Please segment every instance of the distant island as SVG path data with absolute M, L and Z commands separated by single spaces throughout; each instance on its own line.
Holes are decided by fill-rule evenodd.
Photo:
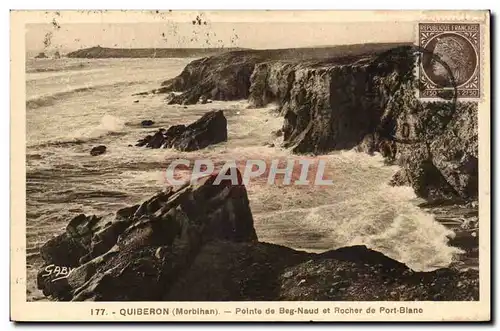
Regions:
M 73 58 L 174 58 L 197 57 L 202 57 L 214 55 L 229 51 L 244 50 L 244 48 L 108 48 L 97 46 L 95 47 L 87 48 L 68 53 L 66 57 Z

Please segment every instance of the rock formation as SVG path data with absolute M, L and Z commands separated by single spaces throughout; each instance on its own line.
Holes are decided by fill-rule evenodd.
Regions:
M 471 200 L 477 199 L 478 154 L 477 133 L 477 104 L 460 102 L 452 96 L 444 96 L 440 102 L 422 102 L 415 94 L 420 85 L 415 73 L 415 46 L 366 46 L 362 48 L 317 54 L 309 53 L 295 56 L 279 51 L 245 51 L 229 53 L 197 60 L 189 64 L 179 76 L 164 83 L 163 90 L 183 92 L 172 97 L 170 103 L 188 104 L 197 102 L 201 96 L 219 100 L 227 100 L 247 98 L 253 106 L 260 107 L 272 102 L 278 104 L 284 118 L 283 135 L 285 147 L 289 147 L 296 153 L 310 153 L 319 154 L 341 149 L 356 149 L 367 153 L 380 152 L 391 162 L 397 163 L 403 169 L 394 177 L 393 184 L 411 185 L 419 196 L 432 200 L 442 199 Z
M 397 44 L 362 44 L 330 47 L 265 50 L 244 50 L 227 52 L 219 55 L 197 59 L 188 64 L 178 77 L 162 82 L 162 88 L 155 90 L 155 93 L 183 92 L 168 99 L 168 103 L 173 104 L 195 104 L 202 98 L 214 100 L 235 100 L 249 97 L 251 84 L 250 78 L 257 64 L 272 60 L 301 61 L 313 59 L 323 59 L 344 54 L 361 54 L 368 51 L 387 50 Z
M 41 255 L 46 264 L 38 273 L 38 286 L 46 296 L 62 301 L 162 301 L 279 300 L 478 300 L 478 271 L 459 271 L 447 268 L 428 272 L 414 272 L 404 265 L 364 246 L 346 247 L 320 254 L 307 253 L 276 245 L 258 242 L 246 190 L 243 184 L 233 185 L 228 179 L 215 186 L 216 173 L 202 178 L 198 184 L 180 186 L 176 189 L 168 188 L 140 204 L 118 210 L 114 215 L 94 216 L 78 215 L 69 222 L 65 231 L 42 246 Z M 51 265 L 72 269 L 68 276 L 58 277 L 47 274 L 46 268 Z
M 211 111 L 204 114 L 201 118 L 189 125 L 175 125 L 170 127 L 166 130 L 161 128 L 153 135 L 149 135 L 137 142 L 136 146 L 145 146 L 151 148 L 174 148 L 183 151 L 192 151 L 205 148 L 210 145 L 222 142 L 227 141 L 227 121 L 222 111 Z
M 90 154 L 93 156 L 97 156 L 105 153 L 107 148 L 103 145 L 98 145 L 100 146 L 96 146 L 91 149 Z
M 42 52 L 38 53 L 35 57 L 35 59 L 44 59 L 49 57 L 44 53 L 46 52 Z
M 142 122 L 141 120 L 141 125 L 144 127 L 152 126 L 155 122 L 151 120 L 143 120 Z

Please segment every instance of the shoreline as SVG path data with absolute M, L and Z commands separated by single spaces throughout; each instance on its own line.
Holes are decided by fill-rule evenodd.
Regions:
M 423 300 L 430 295 L 433 300 L 478 300 L 476 290 L 477 275 L 474 270 L 460 271 L 450 268 L 443 268 L 427 272 L 415 272 L 403 264 L 364 246 L 345 247 L 316 254 L 258 241 L 244 185 L 233 185 L 224 180 L 220 185 L 212 186 L 216 176 L 210 175 L 201 179 L 201 184 L 165 190 L 140 204 L 118 210 L 113 218 L 80 215 L 71 220 L 67 227 L 66 232 L 46 243 L 41 249 L 46 265 L 73 265 L 75 269 L 64 278 L 47 277 L 43 270 L 38 274 L 38 286 L 44 289 L 44 294 L 54 296 L 62 301 L 101 300 L 148 300 L 160 300 L 155 293 L 144 289 L 125 293 L 116 292 L 124 281 L 138 287 L 156 287 L 166 295 L 162 300 L 171 301 L 185 301 L 224 300 L 225 296 L 216 293 L 224 288 L 230 300 L 319 300 L 317 291 L 324 285 L 307 282 L 307 278 L 314 277 L 321 271 L 323 279 L 338 279 L 350 290 L 322 292 L 320 297 L 326 300 L 376 300 L 382 294 L 385 300 L 394 296 L 403 301 L 418 299 Z M 214 292 L 219 285 L 210 283 L 211 275 L 200 284 L 200 272 L 217 275 L 225 268 L 238 270 L 241 262 L 246 270 L 243 277 L 252 283 L 272 282 L 262 288 L 251 286 L 243 296 L 224 287 Z M 153 262 L 152 275 L 157 282 L 139 285 L 136 272 L 146 267 Z M 366 273 L 371 274 L 369 283 L 382 281 L 385 277 L 391 277 L 391 283 L 382 282 L 372 288 L 360 275 Z M 355 274 L 350 285 L 345 284 L 349 278 L 339 277 L 339 272 L 346 269 Z M 89 250 L 81 252 L 77 242 L 84 242 L 86 238 L 93 238 Z M 438 282 L 443 285 L 443 281 L 450 289 L 436 293 L 434 285 Z M 278 295 L 274 282 L 266 277 L 278 277 L 281 286 Z M 110 273 L 115 280 L 104 287 L 104 277 Z M 168 270 L 165 276 L 168 282 L 158 279 L 156 273 Z M 142 256 L 130 271 L 124 272 L 138 256 Z M 231 261 L 233 254 L 247 256 L 242 260 Z M 121 272 L 115 274 L 116 264 L 126 266 Z M 201 289 L 208 281 L 211 288 L 207 292 Z M 263 262 L 264 269 L 250 261 L 254 260 Z M 365 289 L 362 294 L 357 292 L 360 285 Z M 183 230 L 175 235 L 178 225 Z M 412 287 L 414 282 L 421 285 L 417 288 Z M 232 281 L 241 282 L 238 276 Z M 173 219 L 160 215 L 172 215 Z M 204 191 L 211 192 L 207 198 Z M 168 286 L 167 290 L 160 290 L 164 286 Z M 301 280 L 298 284 L 291 279 Z M 259 274 L 265 270 L 265 276 Z M 300 285 L 305 282 L 305 289 Z
M 174 104 L 178 102 L 183 102 L 180 100 L 189 100 L 189 102 L 195 101 L 194 100 L 194 99 L 190 91 L 194 91 L 193 90 L 191 86 L 183 91 L 176 91 L 180 93 L 174 96 L 170 101 L 174 101 L 169 104 Z M 461 235 L 459 228 L 456 224 L 447 224 L 447 226 L 451 229 L 460 237 Z M 432 207 L 427 209 L 430 210 L 434 210 L 437 212 L 436 214 L 432 213 L 434 216 L 439 215 L 439 208 L 443 207 L 445 205 L 440 205 L 438 206 L 430 206 Z M 267 97 L 262 98 L 267 100 L 261 104 L 257 102 L 258 105 L 263 105 L 267 104 L 267 102 L 271 101 L 275 101 L 275 99 L 272 99 L 277 97 L 276 94 L 269 94 L 273 97 L 270 99 L 266 99 Z M 279 102 L 282 109 L 279 111 L 283 114 L 284 113 L 285 120 L 289 121 L 289 117 L 287 120 L 286 114 L 287 110 L 283 110 L 284 107 L 283 100 L 279 101 Z M 252 98 L 255 98 L 255 79 L 254 81 L 254 87 L 251 93 Z M 171 82 L 175 82 L 175 78 L 171 80 L 170 79 L 170 88 L 176 84 Z M 289 141 L 294 138 L 289 138 L 294 136 L 293 135 L 292 133 L 291 137 L 289 134 L 288 136 L 285 140 Z M 253 80 L 256 77 L 255 72 L 252 74 Z M 441 223 L 439 219 L 439 217 L 435 217 L 437 221 Z M 185 99 L 186 95 L 186 93 L 188 93 L 188 98 L 190 99 Z M 468 246 L 467 240 L 471 240 L 466 238 L 465 241 Z M 430 204 L 435 200 L 430 199 Z M 467 230 L 464 230 L 463 233 L 468 233 Z M 165 87 L 162 88 L 165 89 L 161 92 L 166 92 Z M 320 254 L 319 255 L 324 254 L 329 255 L 324 252 Z M 460 218 L 461 216 L 459 215 L 455 218 Z M 253 103 L 255 104 L 255 99 L 253 99 Z M 219 98 L 222 94 L 218 94 Z M 464 206 L 460 204 L 456 206 Z M 425 206 L 421 208 L 425 210 Z M 165 86 L 169 86 L 168 84 L 165 84 Z M 265 91 L 268 87 L 267 87 L 263 90 Z M 199 102 L 198 101 L 197 99 L 195 103 Z M 175 88 L 173 89 L 177 90 L 179 89 Z M 197 61 L 197 60 L 192 62 L 192 63 Z M 476 213 L 477 211 L 477 206 L 476 208 Z M 183 75 L 181 73 L 181 75 L 179 77 Z M 288 147 L 290 148 L 290 144 Z M 364 151 L 360 151 L 358 152 L 362 152 Z M 276 245 L 274 246 L 278 246 L 280 245 Z M 289 104 L 288 106 L 285 107 L 289 107 Z M 442 200 L 445 201 L 447 200 Z M 285 248 L 287 247 L 282 247 Z

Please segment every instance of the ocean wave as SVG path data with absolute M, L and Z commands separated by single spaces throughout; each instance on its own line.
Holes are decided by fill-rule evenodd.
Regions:
M 105 88 L 122 87 L 130 86 L 140 84 L 145 82 L 143 81 L 121 81 L 123 82 L 118 82 L 102 84 L 98 84 L 90 86 L 83 86 L 72 88 L 62 91 L 44 95 L 31 97 L 26 102 L 26 109 L 35 109 L 43 107 L 50 106 L 54 105 L 57 101 L 74 96 L 75 94 L 82 93 L 91 92 L 96 90 Z
M 462 250 L 449 244 L 454 235 L 453 231 L 442 224 L 433 215 L 418 207 L 421 201 L 410 186 L 392 186 L 387 183 L 399 167 L 386 165 L 380 153 L 373 156 L 353 151 L 341 151 L 319 157 L 327 161 L 324 178 L 332 179 L 332 185 L 327 187 L 299 187 L 268 185 L 266 181 L 260 183 L 254 181 L 247 187 L 257 232 L 261 240 L 305 250 L 322 251 L 353 245 L 365 245 L 407 265 L 416 271 L 427 271 L 448 266 L 463 254 Z
M 123 131 L 125 128 L 125 121 L 117 117 L 110 115 L 104 115 L 98 125 L 91 127 L 86 127 L 63 136 L 45 141 L 36 143 L 27 147 L 39 147 L 62 146 L 72 145 L 85 143 L 93 141 L 104 136 L 119 136 L 127 133 Z
M 74 89 L 47 95 L 35 97 L 30 99 L 26 101 L 26 109 L 34 109 L 53 105 L 58 99 L 64 98 L 78 93 L 91 91 L 95 89 L 95 87 L 80 87 Z

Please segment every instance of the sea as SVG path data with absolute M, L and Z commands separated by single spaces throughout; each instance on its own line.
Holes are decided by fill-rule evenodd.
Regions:
M 278 139 L 273 133 L 282 126 L 283 120 L 273 105 L 258 109 L 250 107 L 246 100 L 192 105 L 166 105 L 164 95 L 137 96 L 133 94 L 158 88 L 163 81 L 179 74 L 192 59 L 29 59 L 26 64 L 26 216 L 27 276 L 28 280 L 27 297 L 29 301 L 46 300 L 36 288 L 36 273 L 42 264 L 39 249 L 47 240 L 63 232 L 69 220 L 80 213 L 102 215 L 114 212 L 120 208 L 141 202 L 169 185 L 164 174 L 171 161 L 180 158 L 191 160 L 206 159 L 221 163 L 230 160 L 266 160 L 299 158 L 280 146 Z M 370 155 L 345 149 L 322 156 L 326 163 L 325 176 L 331 179 L 331 186 L 269 184 L 264 177 L 255 179 L 247 187 L 255 227 L 259 240 L 308 251 L 319 252 L 350 245 L 364 244 L 406 264 L 417 271 L 427 271 L 448 266 L 458 260 L 463 252 L 447 243 L 455 234 L 430 212 L 419 207 L 421 201 L 410 187 L 391 187 L 388 182 L 399 167 L 386 164 L 380 154 Z M 194 152 L 181 152 L 170 149 L 153 149 L 134 147 L 138 139 L 170 125 L 191 123 L 209 110 L 222 110 L 228 121 L 228 141 Z M 107 153 L 91 157 L 89 150 L 96 145 L 107 145 Z M 141 120 L 154 120 L 153 127 L 141 127 Z

